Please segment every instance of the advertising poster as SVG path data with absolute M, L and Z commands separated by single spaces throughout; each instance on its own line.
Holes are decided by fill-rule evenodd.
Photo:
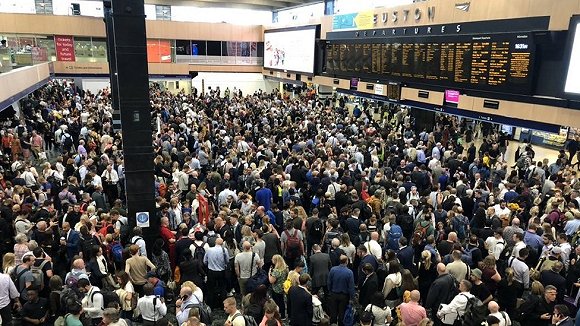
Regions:
M 168 40 L 147 40 L 147 58 L 149 63 L 172 63 L 171 50 L 171 42 Z
M 54 38 L 57 61 L 73 62 L 76 61 L 74 43 L 73 36 L 55 36 Z

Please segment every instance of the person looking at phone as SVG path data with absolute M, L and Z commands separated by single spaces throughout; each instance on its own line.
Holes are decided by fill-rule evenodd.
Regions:
M 196 304 L 200 304 L 202 299 L 195 295 L 190 287 L 186 286 L 181 288 L 179 298 L 176 302 L 176 318 L 180 326 L 187 321 L 189 317 L 189 312 L 192 306 Z

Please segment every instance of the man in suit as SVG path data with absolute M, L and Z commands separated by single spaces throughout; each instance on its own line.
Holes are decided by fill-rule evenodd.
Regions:
M 331 260 L 329 254 L 321 252 L 321 246 L 318 244 L 313 244 L 313 250 L 314 254 L 309 258 L 310 262 L 310 271 L 312 278 L 311 286 L 314 294 L 318 294 L 318 293 L 322 288 L 325 297 L 327 297 L 328 291 L 327 284 L 327 280 L 330 269 L 332 266 Z
M 311 278 L 307 273 L 300 275 L 299 280 L 299 284 L 291 287 L 288 292 L 288 307 L 291 326 L 313 325 L 312 319 L 313 317 L 313 309 L 312 296 L 307 289 L 306 286 Z
M 71 228 L 69 222 L 64 222 L 62 227 L 64 240 L 61 236 L 60 245 L 66 247 L 67 258 L 69 262 L 73 259 L 73 257 L 79 254 L 80 250 L 80 237 L 79 233 Z
M 415 276 L 417 272 L 414 262 L 414 251 L 412 247 L 408 245 L 408 240 L 404 237 L 399 238 L 399 252 L 397 253 L 397 257 L 401 264 L 404 268 L 410 270 Z
M 552 323 L 553 325 L 564 326 L 572 326 L 574 325 L 574 321 L 570 318 L 570 309 L 565 305 L 561 304 L 554 306 L 554 312 L 552 315 Z
M 563 268 L 563 264 L 559 261 L 553 264 L 552 269 L 542 271 L 540 275 L 540 281 L 544 286 L 549 285 L 555 286 L 557 290 L 557 294 L 556 301 L 559 302 L 563 302 L 564 296 L 567 288 L 566 283 L 566 279 L 559 274 Z
M 361 307 L 365 308 L 370 302 L 372 297 L 378 290 L 378 278 L 374 270 L 374 269 L 370 263 L 365 263 L 362 268 L 365 278 L 362 284 L 360 291 L 359 300 Z

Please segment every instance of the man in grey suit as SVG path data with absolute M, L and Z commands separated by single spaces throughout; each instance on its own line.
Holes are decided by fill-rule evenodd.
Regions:
M 324 293 L 324 297 L 326 297 L 328 293 L 327 284 L 327 278 L 329 274 L 330 269 L 332 265 L 329 254 L 321 252 L 321 246 L 317 244 L 313 245 L 313 250 L 314 254 L 310 258 L 309 270 L 312 278 L 311 284 L 313 292 L 311 293 L 316 294 L 322 289 Z

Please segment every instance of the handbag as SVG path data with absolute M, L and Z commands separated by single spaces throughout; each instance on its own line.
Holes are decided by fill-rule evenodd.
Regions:
M 260 268 L 257 268 L 257 272 L 254 274 L 250 276 L 246 283 L 246 293 L 250 293 L 254 292 L 256 288 L 260 285 L 266 285 L 269 283 L 268 280 L 268 276 L 264 270 Z M 251 270 L 253 269 L 255 253 L 252 254 L 251 266 Z
M 343 325 L 346 326 L 354 326 L 355 320 L 355 312 L 353 306 L 350 304 L 348 304 L 345 311 L 343 319 Z

